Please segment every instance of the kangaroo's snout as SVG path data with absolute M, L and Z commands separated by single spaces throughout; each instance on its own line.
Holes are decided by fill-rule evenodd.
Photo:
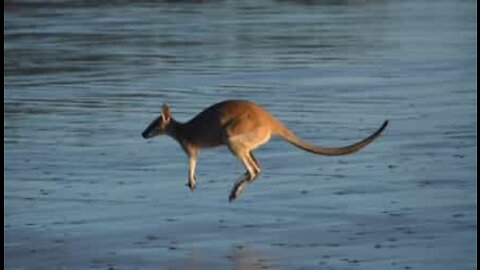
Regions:
M 159 121 L 155 120 L 141 133 L 141 135 L 144 139 L 148 139 L 153 137 L 159 134 L 158 130 L 158 126 L 157 122 Z
M 141 135 L 144 139 L 147 139 L 153 137 L 148 133 L 151 133 L 147 130 L 146 130 L 142 132 Z

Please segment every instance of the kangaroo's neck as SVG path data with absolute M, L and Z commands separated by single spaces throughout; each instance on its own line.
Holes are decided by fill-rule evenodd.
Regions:
M 184 143 L 188 141 L 188 127 L 185 123 L 181 123 L 172 118 L 168 128 L 167 131 L 167 135 L 168 135 L 180 143 Z

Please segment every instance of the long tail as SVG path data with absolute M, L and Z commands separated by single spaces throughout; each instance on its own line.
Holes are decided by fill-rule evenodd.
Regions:
M 381 134 L 388 124 L 388 120 L 383 123 L 381 127 L 372 134 L 366 138 L 356 143 L 347 146 L 341 147 L 326 147 L 314 145 L 304 141 L 298 137 L 290 130 L 282 124 L 280 123 L 275 133 L 285 140 L 294 145 L 306 151 L 316 154 L 326 155 L 330 156 L 339 155 L 344 155 L 352 153 L 357 151 L 361 149 L 370 143 Z

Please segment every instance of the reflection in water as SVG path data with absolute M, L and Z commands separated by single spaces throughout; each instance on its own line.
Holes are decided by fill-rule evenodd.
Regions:
M 261 253 L 251 247 L 242 245 L 235 245 L 231 247 L 230 253 L 226 255 L 218 265 L 214 262 L 216 258 L 202 256 L 201 252 L 197 251 L 193 251 L 185 263 L 185 268 L 191 270 L 225 269 L 240 270 L 258 270 L 273 269 L 267 258 L 263 257 Z M 227 259 L 227 263 L 223 261 Z
M 247 247 L 239 246 L 235 246 L 237 247 L 232 248 L 232 257 L 233 269 L 238 270 L 252 270 L 269 269 L 268 261 L 265 258 L 261 257 L 260 253 L 254 250 Z

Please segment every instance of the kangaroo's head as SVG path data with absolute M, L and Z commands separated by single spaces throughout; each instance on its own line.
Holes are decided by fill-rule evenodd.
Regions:
M 171 113 L 169 108 L 167 104 L 164 103 L 162 106 L 162 111 L 161 115 L 151 122 L 151 124 L 143 131 L 142 136 L 142 137 L 146 139 L 166 133 L 170 125 L 171 121 Z

